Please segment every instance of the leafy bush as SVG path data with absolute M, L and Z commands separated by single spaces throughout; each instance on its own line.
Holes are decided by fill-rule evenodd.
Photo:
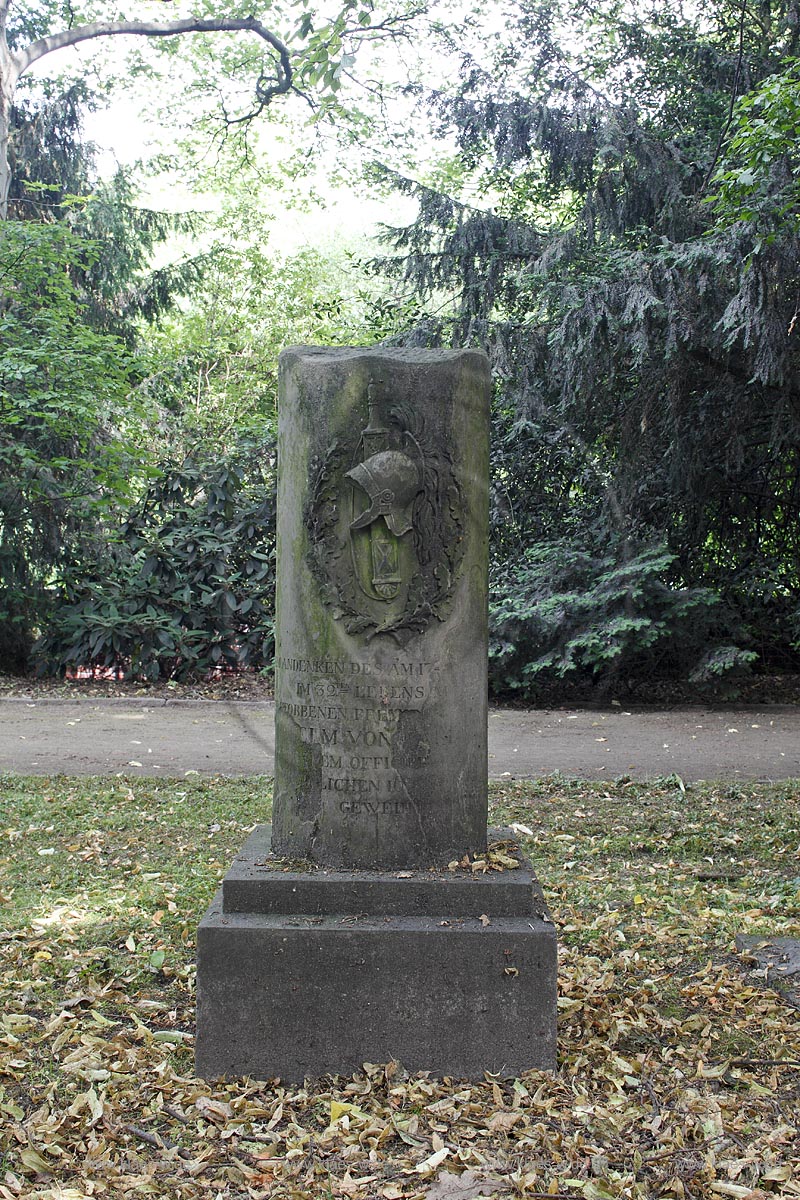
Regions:
M 110 668 L 129 676 L 153 680 L 163 677 L 182 679 L 221 667 L 262 667 L 272 662 L 274 591 L 274 442 L 263 439 L 259 444 L 248 441 L 214 457 L 189 456 L 180 464 L 166 465 L 141 500 L 129 513 L 118 538 L 99 568 L 67 583 L 49 629 L 35 650 L 43 671 L 82 667 Z
M 75 237 L 63 226 L 9 221 L 0 223 L 0 661 L 5 668 L 24 669 L 37 631 L 49 618 L 54 580 L 97 558 L 99 535 L 111 507 L 129 502 L 132 465 L 139 454 L 128 433 L 139 413 L 129 394 L 130 360 L 117 338 L 89 328 L 72 275 L 96 259 L 100 249 Z
M 490 591 L 490 681 L 495 692 L 529 693 L 544 676 L 583 678 L 609 686 L 616 678 L 650 674 L 691 675 L 696 682 L 745 666 L 756 658 L 756 653 L 722 641 L 726 631 L 717 596 L 708 589 L 674 587 L 666 580 L 675 558 L 663 547 L 646 548 L 627 558 L 587 553 L 565 539 L 532 545 L 517 562 L 496 570 Z

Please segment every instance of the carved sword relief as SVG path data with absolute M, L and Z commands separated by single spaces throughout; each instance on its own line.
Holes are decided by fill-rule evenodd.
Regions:
M 378 398 L 383 389 L 383 380 L 368 384 L 369 420 L 361 435 L 358 452 L 361 458 L 346 475 L 353 483 L 350 528 L 353 563 L 359 587 L 370 599 L 387 602 L 396 599 L 403 583 L 400 539 L 412 531 L 414 501 L 421 490 L 422 478 L 421 465 L 392 445 L 392 432 L 384 422 Z

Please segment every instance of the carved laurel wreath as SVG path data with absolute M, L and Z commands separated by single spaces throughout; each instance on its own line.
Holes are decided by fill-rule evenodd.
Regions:
M 411 534 L 418 567 L 409 586 L 404 612 L 381 622 L 369 609 L 355 579 L 347 541 L 341 537 L 339 514 L 347 472 L 353 465 L 360 435 L 334 441 L 322 459 L 312 462 L 313 483 L 303 520 L 309 537 L 309 564 L 323 599 L 351 635 L 364 634 L 368 640 L 379 634 L 391 636 L 403 645 L 415 634 L 423 633 L 433 618 L 444 621 L 464 552 L 463 495 L 449 454 L 425 434 L 424 420 L 401 404 L 389 409 L 389 418 L 402 434 L 410 434 L 421 458 L 422 488 L 413 505 Z

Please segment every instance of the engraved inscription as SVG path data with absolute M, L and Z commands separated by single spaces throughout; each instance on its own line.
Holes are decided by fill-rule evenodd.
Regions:
M 391 677 L 410 677 L 427 674 L 433 665 L 431 662 L 395 659 L 385 666 L 379 667 L 372 663 L 346 659 L 313 659 L 284 656 L 277 659 L 276 665 L 282 670 L 294 673 L 310 673 L 322 675 L 358 675 L 379 674 Z
M 348 817 L 377 817 L 389 819 L 409 812 L 405 785 L 394 764 L 395 741 L 401 714 L 410 711 L 420 712 L 427 701 L 436 672 L 431 662 L 397 657 L 381 664 L 338 659 L 280 658 L 280 693 L 277 709 L 292 719 L 299 732 L 300 739 L 317 757 L 322 792 L 334 797 L 340 813 Z
M 358 800 L 343 800 L 339 806 L 339 811 L 346 815 L 395 816 L 404 815 L 413 809 L 408 800 L 393 800 L 378 802 L 360 799 Z
M 342 745 L 346 748 L 361 746 L 382 746 L 391 747 L 391 739 L 387 733 L 382 730 L 338 728 L 327 730 L 321 727 L 308 726 L 306 736 L 302 739 L 311 744 L 318 742 L 324 745 Z

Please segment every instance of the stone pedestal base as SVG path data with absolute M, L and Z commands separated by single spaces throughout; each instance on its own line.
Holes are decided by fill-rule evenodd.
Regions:
M 480 1079 L 486 1070 L 512 1075 L 534 1068 L 556 1068 L 556 932 L 530 868 L 470 876 L 465 872 L 432 871 L 394 872 L 297 871 L 269 856 L 269 826 L 255 830 L 233 865 L 198 929 L 196 1074 L 204 1078 L 247 1075 L 295 1082 L 326 1073 L 351 1074 L 367 1061 L 399 1060 L 407 1070 Z

